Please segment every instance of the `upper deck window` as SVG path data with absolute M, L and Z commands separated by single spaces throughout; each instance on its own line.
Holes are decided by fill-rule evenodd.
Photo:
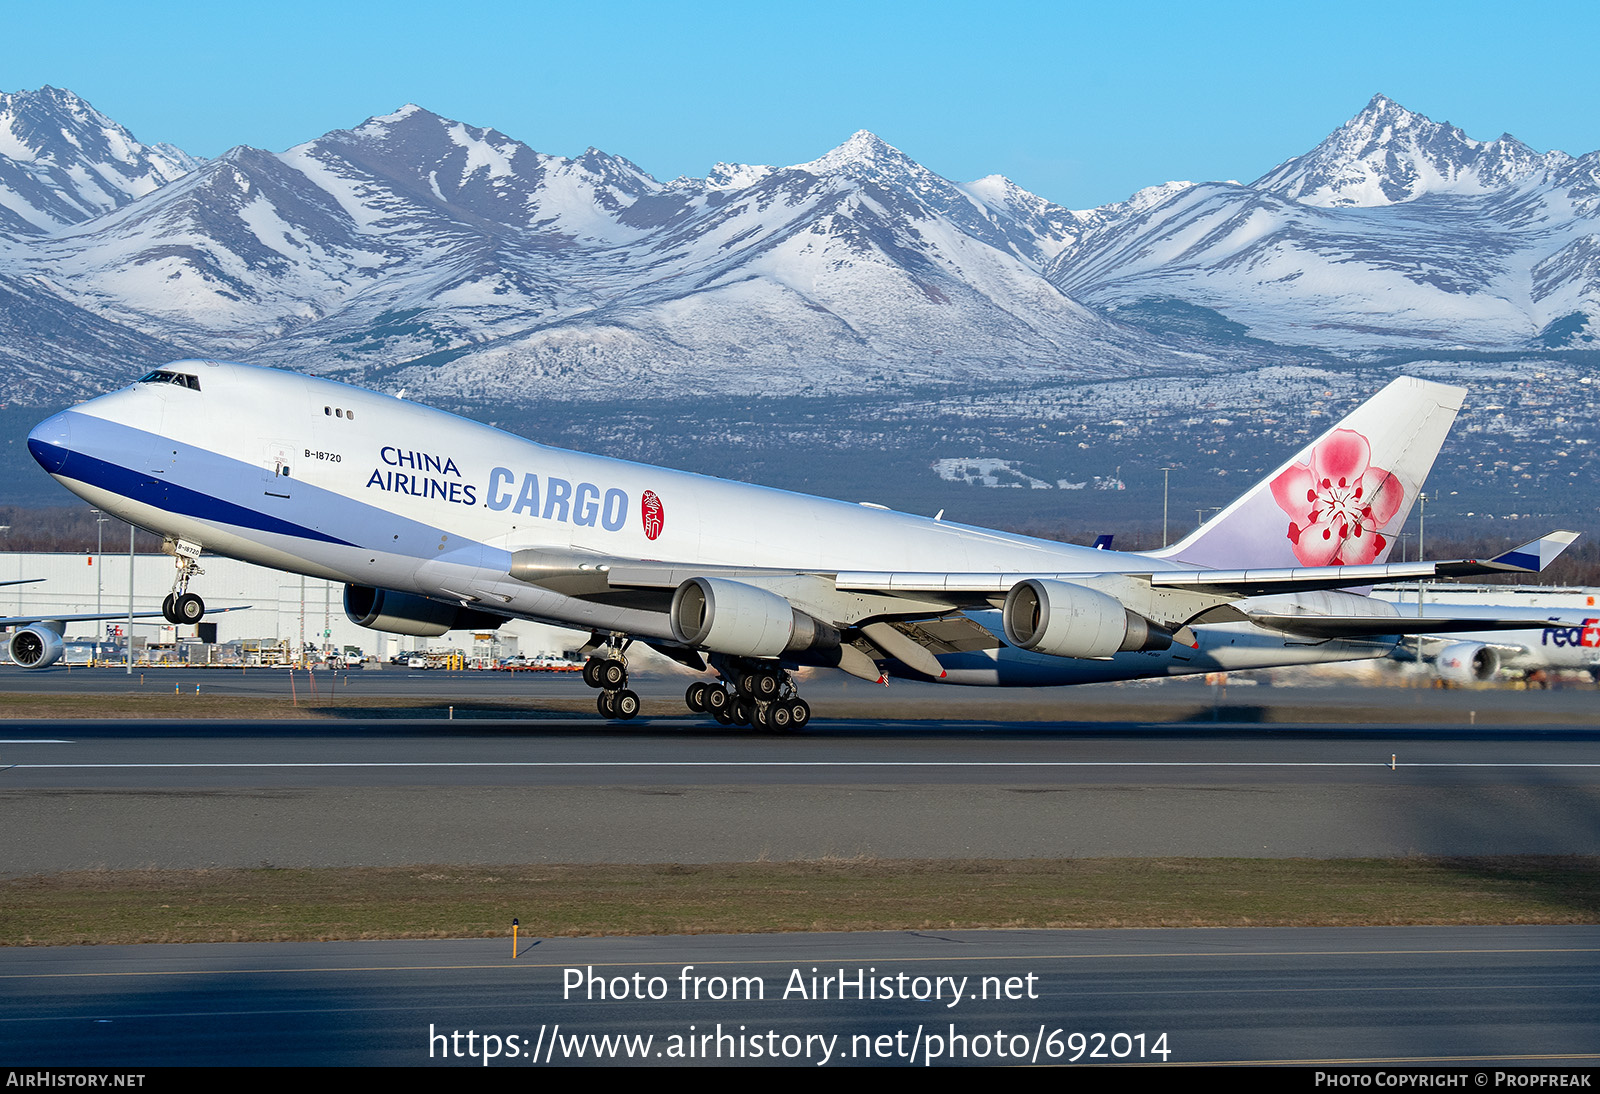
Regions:
M 140 378 L 137 383 L 170 383 L 200 391 L 200 385 L 198 376 L 163 369 L 153 371 Z

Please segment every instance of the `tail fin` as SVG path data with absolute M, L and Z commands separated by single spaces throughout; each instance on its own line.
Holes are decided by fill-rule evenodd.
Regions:
M 1386 561 L 1465 397 L 1465 389 L 1414 378 L 1398 378 L 1180 543 L 1152 554 L 1193 565 L 1218 568 L 1360 565 Z

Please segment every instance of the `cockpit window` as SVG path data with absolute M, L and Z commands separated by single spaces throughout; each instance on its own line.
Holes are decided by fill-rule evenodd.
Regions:
M 197 391 L 201 390 L 198 376 L 167 370 L 155 370 L 140 378 L 137 383 L 171 383 Z

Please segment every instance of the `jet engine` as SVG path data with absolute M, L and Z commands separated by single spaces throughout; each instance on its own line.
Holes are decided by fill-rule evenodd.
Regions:
M 11 661 L 25 669 L 40 669 L 50 666 L 60 659 L 64 652 L 64 642 L 60 633 L 41 623 L 16 630 L 8 639 L 6 648 Z
M 1445 647 L 1436 655 L 1435 666 L 1440 677 L 1452 683 L 1466 683 L 1486 681 L 1493 678 L 1500 670 L 1501 660 L 1499 653 L 1493 648 L 1480 643 L 1460 642 Z
M 1008 592 L 1001 615 L 1005 639 L 1020 648 L 1055 656 L 1077 658 L 1106 658 L 1123 651 L 1168 649 L 1173 641 L 1171 635 L 1110 596 L 1077 584 L 1047 579 L 1029 579 L 1018 583 Z
M 423 637 L 437 637 L 451 630 L 475 629 L 492 630 L 507 622 L 504 617 L 404 592 L 356 585 L 346 585 L 344 595 L 344 606 L 348 618 L 357 625 L 384 632 Z
M 670 623 L 675 639 L 687 645 L 736 656 L 771 657 L 798 651 L 837 649 L 841 641 L 838 630 L 793 607 L 787 599 L 773 592 L 729 579 L 697 577 L 685 581 L 675 592 L 670 611 Z

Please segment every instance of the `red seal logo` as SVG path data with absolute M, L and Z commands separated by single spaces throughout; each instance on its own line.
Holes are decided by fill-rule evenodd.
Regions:
M 641 513 L 643 526 L 647 539 L 655 541 L 661 533 L 664 525 L 664 508 L 658 496 L 652 491 L 646 490 L 641 500 Z

